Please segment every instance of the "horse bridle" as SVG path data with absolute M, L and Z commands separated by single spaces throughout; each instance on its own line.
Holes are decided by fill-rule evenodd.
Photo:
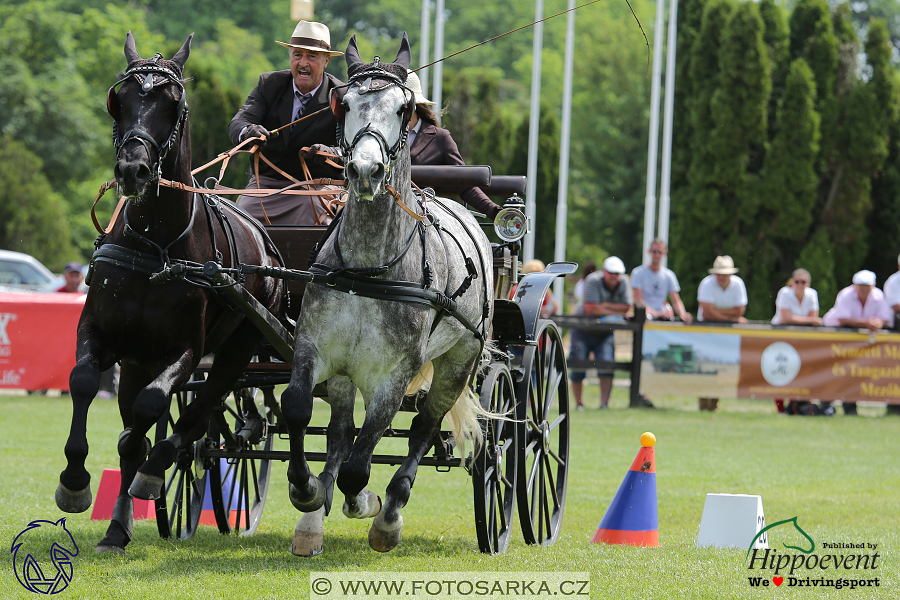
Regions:
M 163 56 L 158 53 L 150 61 L 138 65 L 127 70 L 121 79 L 110 87 L 107 96 L 107 110 L 114 120 L 112 137 L 118 159 L 121 151 L 125 144 L 132 141 L 139 141 L 145 148 L 151 157 L 151 147 L 157 152 L 157 159 L 151 166 L 151 176 L 158 181 L 161 177 L 162 163 L 175 144 L 178 137 L 182 132 L 188 115 L 188 108 L 185 91 L 180 74 L 157 63 Z M 133 76 L 141 85 L 141 95 L 150 94 L 155 86 L 173 82 L 180 89 L 181 95 L 177 110 L 178 115 L 170 133 L 164 144 L 160 145 L 152 136 L 145 132 L 137 129 L 130 130 L 120 137 L 118 121 L 120 116 L 120 109 L 116 88 Z
M 390 172 L 390 167 L 396 160 L 401 148 L 408 140 L 408 124 L 415 109 L 415 94 L 406 86 L 404 81 L 395 74 L 385 70 L 379 66 L 380 59 L 376 56 L 373 64 L 364 70 L 353 75 L 347 84 L 332 89 L 330 101 L 332 111 L 337 121 L 337 141 L 345 157 L 350 160 L 356 144 L 366 135 L 373 137 L 378 143 L 385 161 L 386 172 Z M 348 143 L 344 133 L 344 121 L 346 109 L 343 103 L 343 94 L 339 90 L 351 86 L 355 86 L 361 95 L 373 91 L 379 91 L 387 87 L 398 86 L 404 90 L 404 97 L 409 91 L 409 98 L 404 106 L 398 113 L 401 118 L 401 131 L 396 142 L 390 147 L 382 133 L 372 128 L 370 123 L 356 132 L 353 139 Z M 389 82 L 387 86 L 372 87 L 372 79 L 385 80 Z

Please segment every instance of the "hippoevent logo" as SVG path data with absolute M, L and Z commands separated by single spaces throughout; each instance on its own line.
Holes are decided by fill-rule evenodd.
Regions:
M 818 553 L 816 543 L 811 536 L 800 527 L 795 517 L 770 524 L 759 531 L 748 548 L 747 557 L 749 561 L 748 570 L 757 572 L 748 577 L 750 587 L 781 587 L 784 583 L 785 587 L 836 588 L 880 587 L 880 580 L 874 571 L 878 569 L 880 555 L 877 544 L 865 542 L 855 543 L 835 542 L 822 544 Z M 799 546 L 782 543 L 785 549 L 797 552 L 785 552 L 770 547 L 762 551 L 754 547 L 757 539 L 766 533 L 771 541 L 770 529 L 780 528 L 779 534 L 798 532 L 802 539 Z
M 42 594 L 56 594 L 67 588 L 73 577 L 73 567 L 72 560 L 78 553 L 78 548 L 70 532 L 66 529 L 64 517 L 57 521 L 37 520 L 32 522 L 15 537 L 11 549 L 13 560 L 13 569 L 18 580 L 23 587 L 32 592 Z

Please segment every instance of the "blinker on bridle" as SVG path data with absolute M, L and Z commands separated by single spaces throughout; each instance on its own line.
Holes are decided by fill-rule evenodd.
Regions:
M 114 120 L 112 140 L 116 149 L 117 158 L 126 143 L 136 140 L 144 146 L 149 156 L 151 147 L 156 151 L 158 159 L 151 166 L 151 173 L 158 183 L 161 177 L 162 162 L 174 146 L 177 138 L 182 131 L 188 115 L 188 106 L 186 100 L 186 93 L 180 75 L 173 71 L 157 63 L 163 56 L 158 52 L 152 59 L 127 70 L 121 79 L 109 88 L 107 96 L 107 111 Z M 164 144 L 160 145 L 152 136 L 145 132 L 137 129 L 128 130 L 124 136 L 119 137 L 119 127 L 120 109 L 116 88 L 133 76 L 141 86 L 141 95 L 152 93 L 154 87 L 167 83 L 175 84 L 179 88 L 181 93 L 177 111 L 177 117 L 171 131 Z

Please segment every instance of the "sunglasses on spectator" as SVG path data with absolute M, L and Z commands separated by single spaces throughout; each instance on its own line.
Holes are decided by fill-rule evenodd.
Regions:
M 663 250 L 654 249 L 650 250 L 650 253 L 655 254 L 661 254 L 664 252 L 662 251 Z
M 808 282 L 808 281 L 801 279 L 794 279 L 794 283 L 799 284 L 807 284 Z

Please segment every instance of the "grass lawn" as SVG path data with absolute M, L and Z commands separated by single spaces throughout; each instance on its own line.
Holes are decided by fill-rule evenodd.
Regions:
M 527 547 L 517 530 L 508 554 L 488 557 L 478 552 L 473 519 L 471 481 L 462 468 L 444 474 L 422 467 L 404 516 L 403 542 L 389 554 L 378 554 L 367 547 L 368 521 L 350 521 L 335 510 L 326 522 L 325 554 L 310 560 L 293 557 L 288 549 L 298 514 L 288 502 L 284 463 L 276 463 L 260 530 L 252 537 L 220 536 L 214 528 L 204 526 L 194 539 L 176 542 L 158 539 L 154 522 L 138 520 L 127 556 L 95 555 L 93 549 L 108 524 L 89 520 L 89 513 L 67 516 L 67 524 L 81 550 L 74 562 L 74 579 L 59 598 L 130 598 L 145 597 L 222 599 L 310 598 L 310 571 L 425 572 L 546 572 L 577 571 L 589 573 L 592 598 L 900 598 L 900 476 L 898 418 L 883 416 L 885 409 L 861 407 L 859 417 L 788 417 L 776 415 L 771 401 L 723 400 L 717 413 L 698 413 L 695 397 L 654 397 L 658 410 L 626 410 L 626 389 L 615 389 L 611 410 L 573 413 L 572 457 L 562 535 L 555 547 Z M 801 571 L 796 575 L 814 577 L 880 578 L 880 587 L 857 589 L 787 587 L 750 588 L 748 575 L 774 575 L 768 571 L 747 571 L 746 550 L 695 549 L 705 495 L 710 492 L 761 494 L 768 524 L 796 516 L 800 526 L 817 542 L 816 554 L 850 553 L 854 550 L 821 550 L 821 543 L 878 543 L 878 569 L 866 571 Z M 0 536 L 8 549 L 16 535 L 33 519 L 58 520 L 62 515 L 53 502 L 72 410 L 68 397 L 0 396 L 0 406 L 5 416 L 0 427 Z M 639 448 L 643 431 L 655 432 L 660 548 L 642 548 L 596 545 L 589 541 Z M 115 444 L 120 428 L 115 402 L 95 400 L 89 420 L 90 468 L 94 492 L 103 468 L 116 468 Z M 9 553 L 0 583 L 0 598 L 35 597 L 18 584 L 12 569 L 12 557 Z M 782 529 L 770 531 L 769 546 L 787 554 L 783 544 L 801 545 L 799 536 Z M 381 495 L 394 469 L 375 465 L 370 487 Z M 587 386 L 584 397 L 589 407 L 597 406 L 597 386 Z M 314 420 L 324 422 L 329 412 L 324 404 L 316 406 Z M 323 450 L 324 442 L 314 441 L 308 450 Z M 286 449 L 287 443 L 279 439 L 276 449 Z

